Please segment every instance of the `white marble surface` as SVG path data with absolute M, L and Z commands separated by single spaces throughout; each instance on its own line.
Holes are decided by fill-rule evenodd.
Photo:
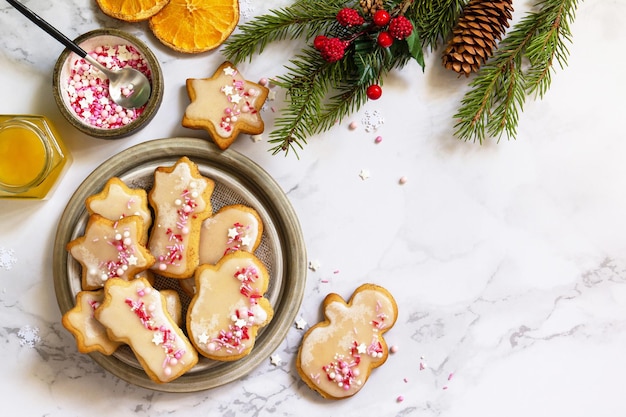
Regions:
M 626 4 L 623 0 L 587 0 L 579 5 L 568 69 L 559 71 L 545 100 L 526 102 L 517 140 L 477 145 L 452 138 L 452 118 L 467 83 L 440 68 L 437 54 L 429 54 L 425 74 L 413 64 L 386 81 L 383 97 L 329 132 L 311 139 L 299 159 L 269 155 L 267 141 L 255 143 L 243 135 L 233 147 L 265 168 L 285 190 L 300 219 L 310 260 L 320 262 L 320 268 L 308 273 L 306 293 L 299 315 L 311 325 L 321 319 L 319 304 L 330 291 L 347 298 L 360 283 L 374 282 L 389 288 L 399 304 L 399 321 L 387 335 L 387 342 L 400 348 L 371 378 L 357 397 L 339 402 L 323 401 L 298 379 L 293 360 L 303 332 L 294 326 L 276 353 L 283 359 L 277 367 L 268 360 L 241 380 L 205 392 L 178 394 L 155 392 L 127 384 L 99 368 L 88 356 L 77 353 L 73 338 L 61 325 L 52 282 L 52 247 L 56 223 L 70 195 L 94 168 L 111 156 L 135 144 L 154 138 L 203 135 L 181 127 L 179 121 L 188 100 L 183 86 L 185 78 L 209 76 L 224 57 L 217 52 L 185 57 L 160 46 L 145 24 L 125 25 L 101 14 L 92 0 L 25 3 L 71 37 L 99 27 L 120 27 L 134 33 L 152 47 L 163 67 L 166 85 L 164 101 L 154 121 L 134 136 L 115 141 L 98 140 L 81 134 L 64 121 L 51 96 L 52 66 L 63 48 L 4 2 L 0 2 L 0 113 L 40 113 L 52 118 L 71 150 L 75 161 L 51 198 L 40 202 L 0 201 L 0 387 L 4 410 L 20 409 L 20 415 L 72 416 L 87 415 L 188 416 L 281 416 L 300 415 L 341 416 L 373 415 L 466 416 L 623 416 L 626 411 L 626 229 L 626 139 L 623 129 L 626 89 L 623 78 Z M 281 52 L 276 49 L 240 67 L 249 80 L 272 76 L 282 70 L 276 62 L 290 55 L 289 45 Z M 366 112 L 378 111 L 386 122 L 375 132 L 347 129 L 349 121 L 361 121 Z M 288 1 L 242 1 L 243 19 Z M 530 2 L 516 0 L 516 19 Z M 363 168 L 371 172 L 364 182 L 358 175 Z M 271 130 L 273 113 L 263 115 Z M 409 179 L 403 186 L 397 182 L 403 175 Z

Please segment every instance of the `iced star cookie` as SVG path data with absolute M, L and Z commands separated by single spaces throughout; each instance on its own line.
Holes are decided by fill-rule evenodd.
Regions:
M 342 399 L 355 395 L 363 386 L 369 377 L 372 370 L 385 362 L 388 356 L 388 347 L 382 335 L 393 326 L 397 318 L 397 306 L 393 297 L 385 288 L 372 284 L 365 284 L 357 288 L 347 304 L 338 294 L 328 294 L 323 303 L 325 320 L 310 328 L 303 337 L 296 361 L 297 371 L 306 384 L 325 398 L 332 399 Z
M 76 305 L 62 316 L 62 324 L 76 339 L 78 351 L 82 353 L 88 353 L 96 351 L 106 355 L 111 355 L 122 343 L 110 339 L 107 334 L 106 329 L 94 316 L 95 309 L 100 306 L 104 297 L 104 291 L 102 289 L 95 291 L 80 291 L 76 297 Z
M 100 193 L 87 197 L 85 202 L 87 210 L 90 215 L 95 213 L 113 221 L 133 215 L 139 216 L 143 219 L 144 225 L 144 236 L 141 243 L 146 243 L 148 238 L 148 232 L 152 222 L 152 215 L 149 209 L 146 191 L 140 188 L 136 189 L 132 189 L 125 184 L 122 180 L 116 177 L 113 177 L 108 180 L 103 189 Z
M 200 229 L 204 220 L 212 214 L 211 196 L 214 188 L 214 182 L 210 179 L 203 177 L 199 171 L 197 165 L 186 157 L 181 157 L 173 167 L 159 167 L 155 170 L 153 187 L 148 195 L 150 204 L 154 210 L 155 217 L 148 245 L 150 252 L 156 257 L 156 262 L 152 268 L 156 273 L 171 278 L 182 279 L 191 277 L 199 263 L 199 251 Z
M 186 86 L 191 102 L 186 109 L 182 121 L 182 125 L 189 128 L 206 130 L 220 149 L 224 150 L 232 144 L 240 133 L 259 134 L 264 131 L 264 123 L 260 114 L 260 110 L 269 93 L 269 89 L 259 84 L 247 81 L 231 62 L 224 62 L 216 71 L 211 78 L 199 79 L 187 79 Z
M 254 252 L 260 243 L 263 229 L 262 221 L 255 209 L 246 206 L 237 204 L 223 207 L 203 222 L 200 238 L 200 264 L 216 264 L 224 255 L 240 250 Z
M 92 214 L 89 218 L 85 230 L 84 235 L 69 242 L 65 247 L 75 259 L 80 263 L 82 268 L 81 277 L 83 290 L 95 290 L 101 288 L 108 279 L 115 277 L 131 280 L 139 273 L 151 267 L 156 262 L 154 258 L 141 242 L 144 231 L 143 220 L 138 216 L 129 216 L 116 221 L 109 220 L 97 214 Z
M 201 265 L 196 272 L 196 292 L 190 303 L 187 313 L 187 330 L 191 341 L 200 354 L 214 360 L 231 361 L 239 359 L 249 354 L 253 348 L 259 328 L 268 324 L 273 316 L 273 310 L 268 299 L 263 297 L 269 285 L 269 274 L 261 261 L 249 252 L 238 251 L 225 256 L 215 265 Z
M 176 379 L 192 368 L 198 361 L 197 353 L 181 329 L 174 321 L 167 311 L 165 298 L 144 279 L 139 278 L 129 282 L 114 277 L 105 284 L 103 302 L 95 311 L 95 317 L 107 330 L 108 336 L 113 340 L 128 344 L 150 379 L 158 383 L 165 383 Z

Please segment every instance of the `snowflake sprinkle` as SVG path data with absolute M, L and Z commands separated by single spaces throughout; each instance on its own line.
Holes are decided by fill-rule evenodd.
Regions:
M 41 339 L 39 335 L 39 330 L 37 327 L 33 327 L 29 325 L 25 325 L 19 330 L 17 334 L 20 341 L 20 346 L 25 346 L 33 348 L 36 344 L 40 342 Z
M 366 132 L 371 132 L 375 131 L 384 124 L 385 121 L 378 111 L 375 111 L 371 114 L 366 110 L 362 121 Z
M 11 270 L 17 261 L 14 250 L 5 248 L 0 246 L 0 269 Z

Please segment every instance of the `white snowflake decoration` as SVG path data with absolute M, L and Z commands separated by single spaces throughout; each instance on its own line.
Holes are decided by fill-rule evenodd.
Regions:
M 20 346 L 25 346 L 33 348 L 36 344 L 40 342 L 41 339 L 39 335 L 39 328 L 30 326 L 31 325 L 25 325 L 19 330 L 17 334 L 20 341 Z
M 0 246 L 0 269 L 11 270 L 17 261 L 14 250 L 5 248 Z
M 375 131 L 384 124 L 385 121 L 381 114 L 377 111 L 370 113 L 369 111 L 365 111 L 364 118 L 363 116 L 362 123 L 365 128 L 365 132 L 371 132 Z

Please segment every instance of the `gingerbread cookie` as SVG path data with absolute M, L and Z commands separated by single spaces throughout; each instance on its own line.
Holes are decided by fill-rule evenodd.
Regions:
M 203 222 L 200 238 L 200 264 L 216 264 L 224 255 L 240 250 L 254 252 L 260 243 L 263 229 L 262 221 L 255 209 L 239 204 L 223 207 Z
M 211 78 L 199 79 L 187 79 L 186 84 L 191 103 L 187 107 L 182 120 L 182 125 L 189 128 L 206 130 L 220 149 L 224 150 L 232 144 L 240 133 L 259 134 L 264 131 L 264 123 L 260 114 L 260 110 L 269 93 L 268 89 L 262 85 L 245 80 L 245 79 L 231 62 L 224 62 L 216 71 Z
M 122 180 L 116 177 L 113 177 L 108 180 L 103 189 L 100 193 L 87 197 L 85 201 L 86 207 L 90 215 L 95 213 L 113 221 L 133 215 L 139 216 L 143 219 L 144 227 L 144 234 L 141 243 L 146 244 L 148 237 L 148 232 L 152 222 L 152 215 L 148 206 L 147 194 L 145 190 L 140 188 L 134 189 L 129 188 Z
M 187 328 L 190 339 L 200 354 L 214 360 L 231 361 L 239 359 L 249 354 L 254 345 L 259 328 L 268 324 L 273 316 L 273 310 L 268 299 L 263 297 L 269 285 L 269 275 L 263 263 L 251 253 L 238 251 L 225 256 L 215 265 L 201 265 L 196 272 L 196 292 L 190 303 L 187 313 Z
M 114 277 L 122 278 L 126 280 L 134 279 L 135 275 L 151 267 L 156 260 L 141 243 L 144 232 L 143 220 L 138 216 L 129 216 L 116 221 L 109 220 L 97 214 L 89 216 L 84 235 L 69 242 L 66 247 L 69 252 L 82 265 L 82 290 L 95 290 L 102 287 L 107 280 Z
M 397 318 L 397 306 L 393 297 L 385 288 L 372 284 L 365 284 L 357 288 L 347 304 L 338 294 L 329 294 L 325 299 L 323 305 L 325 320 L 310 328 L 305 334 L 298 352 L 296 363 L 297 371 L 306 384 L 325 398 L 332 399 L 342 399 L 355 395 L 363 386 L 369 377 L 372 370 L 385 362 L 388 356 L 388 347 L 382 335 L 393 326 Z
M 95 317 L 107 330 L 108 336 L 113 340 L 128 344 L 150 379 L 158 383 L 166 383 L 178 378 L 193 367 L 198 361 L 197 353 L 183 332 L 167 311 L 165 298 L 144 279 L 138 278 L 129 282 L 114 277 L 105 283 L 103 303 L 95 310 Z
M 199 263 L 199 249 L 200 232 L 203 221 L 212 214 L 211 196 L 214 188 L 214 182 L 202 176 L 198 169 L 197 165 L 186 157 L 181 157 L 173 167 L 158 167 L 155 171 L 154 185 L 149 194 L 149 201 L 155 213 L 155 219 L 148 245 L 150 251 L 157 259 L 152 269 L 158 274 L 172 278 L 182 279 L 191 277 Z
M 94 316 L 95 309 L 100 306 L 104 298 L 104 291 L 102 289 L 95 291 L 80 291 L 76 297 L 76 305 L 62 316 L 62 324 L 76 339 L 78 351 L 82 353 L 88 353 L 96 351 L 106 355 L 111 355 L 122 343 L 110 339 L 107 334 L 106 329 Z
M 173 289 L 164 289 L 160 291 L 161 295 L 163 296 L 165 300 L 166 310 L 170 315 L 174 322 L 180 327 L 183 325 L 182 305 L 179 293 Z

